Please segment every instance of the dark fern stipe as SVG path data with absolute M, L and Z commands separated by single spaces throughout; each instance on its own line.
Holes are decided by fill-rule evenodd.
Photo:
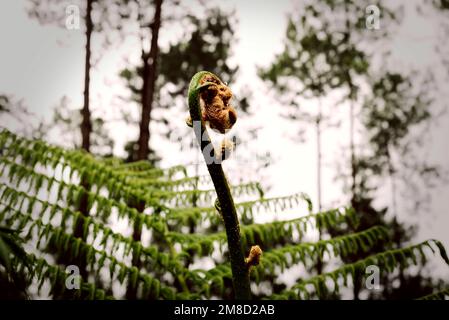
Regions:
M 225 226 L 231 264 L 233 284 L 236 299 L 251 299 L 249 272 L 245 259 L 241 242 L 240 228 L 236 210 L 228 182 L 226 178 L 221 165 L 221 161 L 212 161 L 218 158 L 214 149 L 212 147 L 212 156 L 206 149 L 211 146 L 212 142 L 208 134 L 203 118 L 208 107 L 206 102 L 206 110 L 202 110 L 200 103 L 201 94 L 211 88 L 214 88 L 212 95 L 217 96 L 216 85 L 223 86 L 222 81 L 215 75 L 205 70 L 194 75 L 189 86 L 188 101 L 191 120 L 193 125 L 196 137 L 207 164 L 208 170 L 217 193 L 219 210 L 224 222 Z M 199 123 L 199 130 L 196 128 L 195 123 Z M 210 94 L 206 92 L 206 96 Z

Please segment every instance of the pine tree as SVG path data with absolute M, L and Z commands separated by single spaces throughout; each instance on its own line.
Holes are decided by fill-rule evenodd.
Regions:
M 394 28 L 400 21 L 399 14 L 385 7 L 386 2 L 378 1 L 376 5 L 382 13 L 382 29 L 372 32 L 366 28 L 365 9 L 370 3 L 363 1 L 354 2 L 346 1 L 329 1 L 324 3 L 304 2 L 298 12 L 293 12 L 289 18 L 286 32 L 284 49 L 268 67 L 259 69 L 260 76 L 276 89 L 280 101 L 284 108 L 291 106 L 290 118 L 295 121 L 304 117 L 303 105 L 307 104 L 303 98 L 318 100 L 314 121 L 317 131 L 317 180 L 320 187 L 321 151 L 319 147 L 321 143 L 320 139 L 322 114 L 321 105 L 322 99 L 336 92 L 345 92 L 342 101 L 349 105 L 349 117 L 350 139 L 347 143 L 350 152 L 349 173 L 349 191 L 352 205 L 362 221 L 352 232 L 362 231 L 374 225 L 382 224 L 395 231 L 394 239 L 399 245 L 410 240 L 413 233 L 409 226 L 402 226 L 396 218 L 390 219 L 386 217 L 387 208 L 375 209 L 373 203 L 375 189 L 380 187 L 387 172 L 393 182 L 397 179 L 391 156 L 393 152 L 403 163 L 408 158 L 401 145 L 405 139 L 414 140 L 409 133 L 413 127 L 430 121 L 430 113 L 431 103 L 418 95 L 411 95 L 411 83 L 404 75 L 385 71 L 385 66 L 372 68 L 373 61 L 384 56 L 387 50 L 372 51 L 387 41 Z M 365 143 L 355 144 L 355 123 L 360 124 L 362 135 L 367 138 Z M 437 172 L 434 167 L 420 166 L 421 170 L 415 170 L 424 174 Z M 396 215 L 395 187 L 392 192 L 393 200 L 388 211 Z M 354 295 L 357 299 L 362 283 L 355 280 Z M 348 233 L 348 229 L 338 230 L 330 230 L 332 236 Z M 356 255 L 346 258 L 345 262 L 354 262 L 364 256 Z M 342 108 L 340 101 L 330 100 L 333 108 Z M 322 268 L 320 262 L 316 268 L 319 273 Z M 320 190 L 318 186 L 318 199 L 320 199 Z M 406 282 L 402 280 L 401 285 L 406 286 Z M 389 246 L 375 250 L 385 250 Z M 384 298 L 388 297 L 386 288 Z
M 204 14 L 204 18 L 189 12 L 178 18 L 186 30 L 179 38 L 167 47 L 159 48 L 157 59 L 157 70 L 152 108 L 151 123 L 160 123 L 164 125 L 162 132 L 151 132 L 151 135 L 167 136 L 172 142 L 176 136 L 184 137 L 187 129 L 178 125 L 169 119 L 168 114 L 181 113 L 185 112 L 185 100 L 180 101 L 179 96 L 186 93 L 190 79 L 190 75 L 197 70 L 207 69 L 223 75 L 227 82 L 233 80 L 237 71 L 237 67 L 232 67 L 229 63 L 232 48 L 232 44 L 235 40 L 233 22 L 229 13 L 223 11 L 218 8 L 206 8 Z M 120 75 L 129 91 L 131 101 L 141 104 L 145 73 L 145 65 L 141 63 L 136 66 L 129 66 L 120 71 Z M 129 161 L 144 160 L 138 157 L 139 143 L 135 141 L 130 141 L 127 146 L 128 156 Z M 156 164 L 158 157 L 157 152 L 150 145 L 147 158 Z M 160 110 L 170 110 L 161 114 Z

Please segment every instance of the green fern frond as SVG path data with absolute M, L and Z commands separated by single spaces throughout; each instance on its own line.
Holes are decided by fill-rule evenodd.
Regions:
M 0 134 L 0 220 L 6 228 L 20 230 L 17 234 L 25 243 L 23 255 L 30 258 L 29 274 L 38 289 L 50 285 L 53 297 L 68 297 L 76 299 L 114 299 L 110 296 L 113 282 L 135 287 L 139 298 L 162 299 L 184 299 L 229 298 L 234 294 L 229 287 L 233 272 L 225 258 L 230 254 L 220 212 L 221 206 L 216 206 L 216 192 L 209 176 L 189 177 L 186 166 L 176 166 L 164 169 L 155 168 L 146 161 L 128 164 L 117 158 L 97 159 L 84 151 L 70 151 L 35 140 L 26 140 L 4 129 Z M 244 264 L 241 270 L 248 271 L 253 285 L 275 281 L 279 274 L 298 264 L 304 265 L 307 269 L 328 258 L 341 264 L 340 258 L 368 253 L 384 244 L 389 248 L 391 243 L 387 230 L 379 225 L 357 233 L 311 242 L 304 242 L 310 231 L 323 231 L 341 227 L 358 227 L 359 215 L 349 208 L 332 210 L 313 214 L 310 199 L 303 194 L 274 198 L 265 198 L 262 188 L 256 181 L 231 187 L 229 196 L 251 198 L 255 200 L 236 203 L 236 213 L 241 222 L 239 229 L 242 258 L 256 244 L 264 250 L 259 265 L 250 267 Z M 326 297 L 329 291 L 338 292 L 341 287 L 347 287 L 354 275 L 361 276 L 368 265 L 377 265 L 382 272 L 391 272 L 427 262 L 430 252 L 438 253 L 449 265 L 449 260 L 443 245 L 436 240 L 429 240 L 415 246 L 381 252 L 350 264 L 344 264 L 330 272 L 302 279 L 292 287 L 280 292 L 271 282 L 274 294 L 269 297 L 261 293 L 260 298 L 303 299 Z M 67 276 L 62 264 L 82 259 L 86 260 L 85 271 L 90 277 L 81 280 L 81 289 L 70 291 L 64 286 Z M 301 210 L 308 214 L 299 218 L 255 224 L 254 220 L 265 214 L 286 211 Z M 8 255 L 10 267 L 19 270 L 26 268 L 18 255 Z M 448 297 L 448 289 L 426 296 L 422 299 L 443 299 Z M 141 230 L 143 241 L 137 241 L 129 234 L 131 228 Z M 206 269 L 197 262 L 208 257 L 212 265 Z M 87 200 L 87 215 L 78 211 L 81 203 Z M 117 228 L 116 219 L 127 228 Z
M 296 299 L 302 299 L 307 284 L 312 284 L 318 282 L 325 283 L 328 278 L 337 286 L 338 284 L 337 279 L 345 279 L 349 276 L 354 277 L 356 272 L 364 274 L 367 266 L 372 265 L 378 266 L 380 270 L 387 270 L 391 272 L 396 268 L 404 269 L 412 265 L 418 264 L 417 253 L 422 254 L 426 254 L 421 249 L 428 247 L 434 254 L 436 251 L 433 245 L 438 249 L 441 257 L 448 263 L 446 260 L 447 255 L 445 249 L 438 240 L 428 240 L 421 243 L 404 248 L 391 250 L 375 254 L 351 264 L 347 264 L 331 272 L 327 273 L 307 279 L 302 280 L 291 288 L 282 292 L 282 293 L 271 296 L 274 299 L 285 299 L 294 297 Z
M 278 249 L 268 250 L 264 249 L 263 257 L 260 264 L 251 271 L 252 279 L 258 282 L 264 280 L 266 276 L 273 276 L 277 267 L 282 272 L 296 264 L 301 263 L 309 267 L 315 265 L 316 261 L 323 258 L 325 252 L 337 258 L 360 252 L 367 252 L 381 241 L 386 241 L 389 237 L 388 230 L 381 226 L 376 226 L 361 232 L 342 236 L 316 242 L 303 243 L 284 246 Z M 222 264 L 206 272 L 206 278 L 214 280 L 217 276 L 226 277 L 230 274 L 230 266 L 227 264 Z M 349 244 L 347 249 L 344 247 Z M 333 276 L 333 273 L 328 276 Z
M 242 240 L 243 247 L 247 249 L 252 245 L 256 243 L 266 250 L 275 246 L 281 240 L 286 243 L 294 243 L 302 239 L 308 230 L 313 228 L 320 222 L 322 230 L 325 228 L 332 228 L 344 223 L 353 225 L 357 222 L 357 217 L 352 209 L 335 209 L 290 220 L 278 221 L 269 223 L 245 225 L 241 226 Z M 216 232 L 213 234 L 184 234 L 177 232 L 170 232 L 166 235 L 175 243 L 180 243 L 185 250 L 196 253 L 200 255 L 211 255 L 213 248 L 213 243 L 216 241 L 224 252 L 223 246 L 226 244 L 225 232 Z M 217 219 L 220 217 L 216 213 Z

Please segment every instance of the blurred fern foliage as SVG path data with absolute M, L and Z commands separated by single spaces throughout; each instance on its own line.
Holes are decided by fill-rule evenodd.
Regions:
M 10 272 L 22 272 L 25 296 L 32 298 L 46 296 L 56 299 L 122 299 L 131 288 L 139 299 L 230 299 L 234 297 L 226 237 L 221 218 L 214 205 L 216 195 L 208 176 L 188 176 L 186 167 L 178 166 L 165 169 L 154 168 L 147 162 L 124 163 L 117 159 L 100 159 L 81 151 L 64 150 L 41 141 L 24 139 L 4 129 L 0 134 L 0 267 L 1 279 L 11 279 Z M 236 203 L 245 256 L 253 245 L 259 245 L 264 252 L 259 265 L 251 268 L 250 274 L 253 299 L 317 299 L 330 296 L 342 297 L 343 288 L 351 285 L 351 279 L 357 271 L 364 274 L 368 266 L 376 265 L 382 273 L 424 264 L 435 254 L 449 264 L 449 260 L 442 244 L 436 240 L 429 240 L 401 248 L 387 247 L 391 240 L 388 230 L 381 226 L 375 226 L 360 232 L 309 242 L 310 234 L 315 230 L 357 224 L 357 216 L 350 207 L 315 213 L 308 197 L 301 193 L 277 198 L 266 198 L 257 181 L 231 187 L 234 197 L 247 200 Z M 295 279 L 294 285 L 281 282 L 286 273 L 295 274 L 291 269 L 299 265 L 307 270 L 316 264 L 317 258 L 328 261 L 329 269 L 318 275 L 311 274 Z M 257 217 L 296 208 L 301 214 L 299 218 L 255 224 Z M 85 269 L 77 290 L 66 284 L 72 275 L 66 266 L 77 261 Z M 343 256 L 371 253 L 380 244 L 389 250 L 376 253 L 350 264 L 341 263 Z M 428 299 L 443 299 L 448 297 L 448 288 L 435 288 L 435 293 L 421 298 Z M 132 230 L 136 226 L 142 230 L 142 241 L 132 240 Z M 83 215 L 77 209 L 86 198 L 89 215 Z M 75 230 L 82 226 L 82 237 L 75 237 Z M 144 203 L 143 211 L 136 209 L 135 203 Z

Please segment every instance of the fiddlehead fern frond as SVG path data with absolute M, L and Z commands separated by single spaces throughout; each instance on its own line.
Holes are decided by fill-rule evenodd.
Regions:
M 225 176 L 220 162 L 215 161 L 217 158 L 210 138 L 205 125 L 204 119 L 206 115 L 201 109 L 200 102 L 200 95 L 204 93 L 210 97 L 210 93 L 206 91 L 209 87 L 216 88 L 216 84 L 223 86 L 222 81 L 215 75 L 205 70 L 194 75 L 189 85 L 188 100 L 189 109 L 194 129 L 195 135 L 200 147 L 207 165 L 207 167 L 215 188 L 220 206 L 221 212 L 225 225 L 230 255 L 233 277 L 233 282 L 236 299 L 250 299 L 251 295 L 250 290 L 248 271 L 244 259 L 240 238 L 239 222 L 228 182 Z M 212 160 L 206 151 L 212 146 Z M 225 128 L 225 123 L 215 124 L 216 127 Z M 212 124 L 212 118 L 208 117 Z

